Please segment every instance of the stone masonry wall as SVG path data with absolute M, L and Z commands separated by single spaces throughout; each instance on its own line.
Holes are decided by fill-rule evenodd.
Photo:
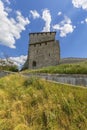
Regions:
M 0 78 L 6 76 L 10 74 L 15 74 L 15 72 L 5 71 L 0 70 Z
M 45 33 L 41 32 L 43 33 L 30 33 L 29 35 L 30 39 L 29 37 L 29 43 L 32 44 L 41 43 L 42 42 L 55 40 L 55 36 L 56 32 L 43 32 Z
M 42 73 L 44 74 L 39 73 L 37 74 L 23 74 L 29 77 L 37 77 L 48 80 L 53 81 L 55 81 L 61 83 L 74 85 L 83 86 L 87 87 L 87 75 L 75 74 L 48 74 Z
M 29 68 L 35 69 L 34 68 L 34 67 L 32 65 L 33 61 L 37 62 L 36 63 L 36 67 L 35 68 L 46 67 L 44 66 L 58 65 L 60 57 L 59 56 L 58 42 L 51 41 L 51 42 L 44 43 L 40 44 L 36 44 L 34 47 L 34 45 L 30 45 L 29 52 Z
M 54 66 L 59 64 L 60 58 L 60 52 L 59 41 L 56 41 L 55 38 L 56 32 L 43 32 L 45 33 L 40 33 L 30 34 L 30 39 L 29 50 L 27 62 L 28 67 L 27 68 L 31 69 L 35 69 L 44 67 L 49 66 Z

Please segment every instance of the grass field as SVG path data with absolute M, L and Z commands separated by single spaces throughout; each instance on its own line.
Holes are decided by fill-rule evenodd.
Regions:
M 52 73 L 50 74 L 54 73 L 65 74 L 87 74 L 87 62 L 80 62 L 80 63 L 66 64 L 61 64 L 57 66 L 53 66 L 47 67 L 40 69 L 29 70 L 25 70 L 24 72 L 29 73 Z
M 85 88 L 75 87 L 71 87 L 67 85 L 64 85 L 52 83 L 49 82 L 44 80 L 33 78 L 29 79 L 17 74 L 15 75 L 10 75 L 6 77 L 2 78 L 0 78 L 0 130 L 87 130 L 87 89 Z

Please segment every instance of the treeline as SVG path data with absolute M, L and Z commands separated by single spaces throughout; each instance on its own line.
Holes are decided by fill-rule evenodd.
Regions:
M 4 59 L 0 59 L 0 70 L 12 71 L 13 72 L 18 72 L 18 66 L 13 63 L 12 61 Z

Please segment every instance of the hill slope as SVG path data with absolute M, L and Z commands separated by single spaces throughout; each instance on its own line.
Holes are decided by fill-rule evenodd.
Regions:
M 52 73 L 57 74 L 55 73 L 64 74 L 87 74 L 87 61 L 83 62 L 69 64 L 60 64 L 57 66 L 53 66 L 45 67 L 40 69 L 26 70 L 23 72 L 30 73 L 49 73 L 54 74 Z
M 60 59 L 60 63 L 63 64 L 78 63 L 81 62 L 87 62 L 87 58 L 79 58 L 71 57 L 67 57 L 69 58 L 64 58 Z
M 17 75 L 12 75 L 0 79 L 0 130 L 87 130 L 87 89 L 83 88 L 76 87 L 72 87 L 64 85 L 56 84 L 48 82 L 47 81 L 33 78 L 29 79 L 16 74 Z

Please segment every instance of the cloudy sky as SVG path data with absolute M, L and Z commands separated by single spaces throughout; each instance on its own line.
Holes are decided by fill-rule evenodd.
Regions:
M 25 62 L 27 56 L 29 36 L 28 34 L 32 32 L 56 31 L 57 32 L 56 37 L 60 42 L 61 52 L 61 56 L 62 58 L 67 57 L 82 57 L 86 58 L 87 56 L 87 0 L 0 0 L 0 58 L 2 58 L 7 55 L 12 59 L 19 64 L 21 64 Z

